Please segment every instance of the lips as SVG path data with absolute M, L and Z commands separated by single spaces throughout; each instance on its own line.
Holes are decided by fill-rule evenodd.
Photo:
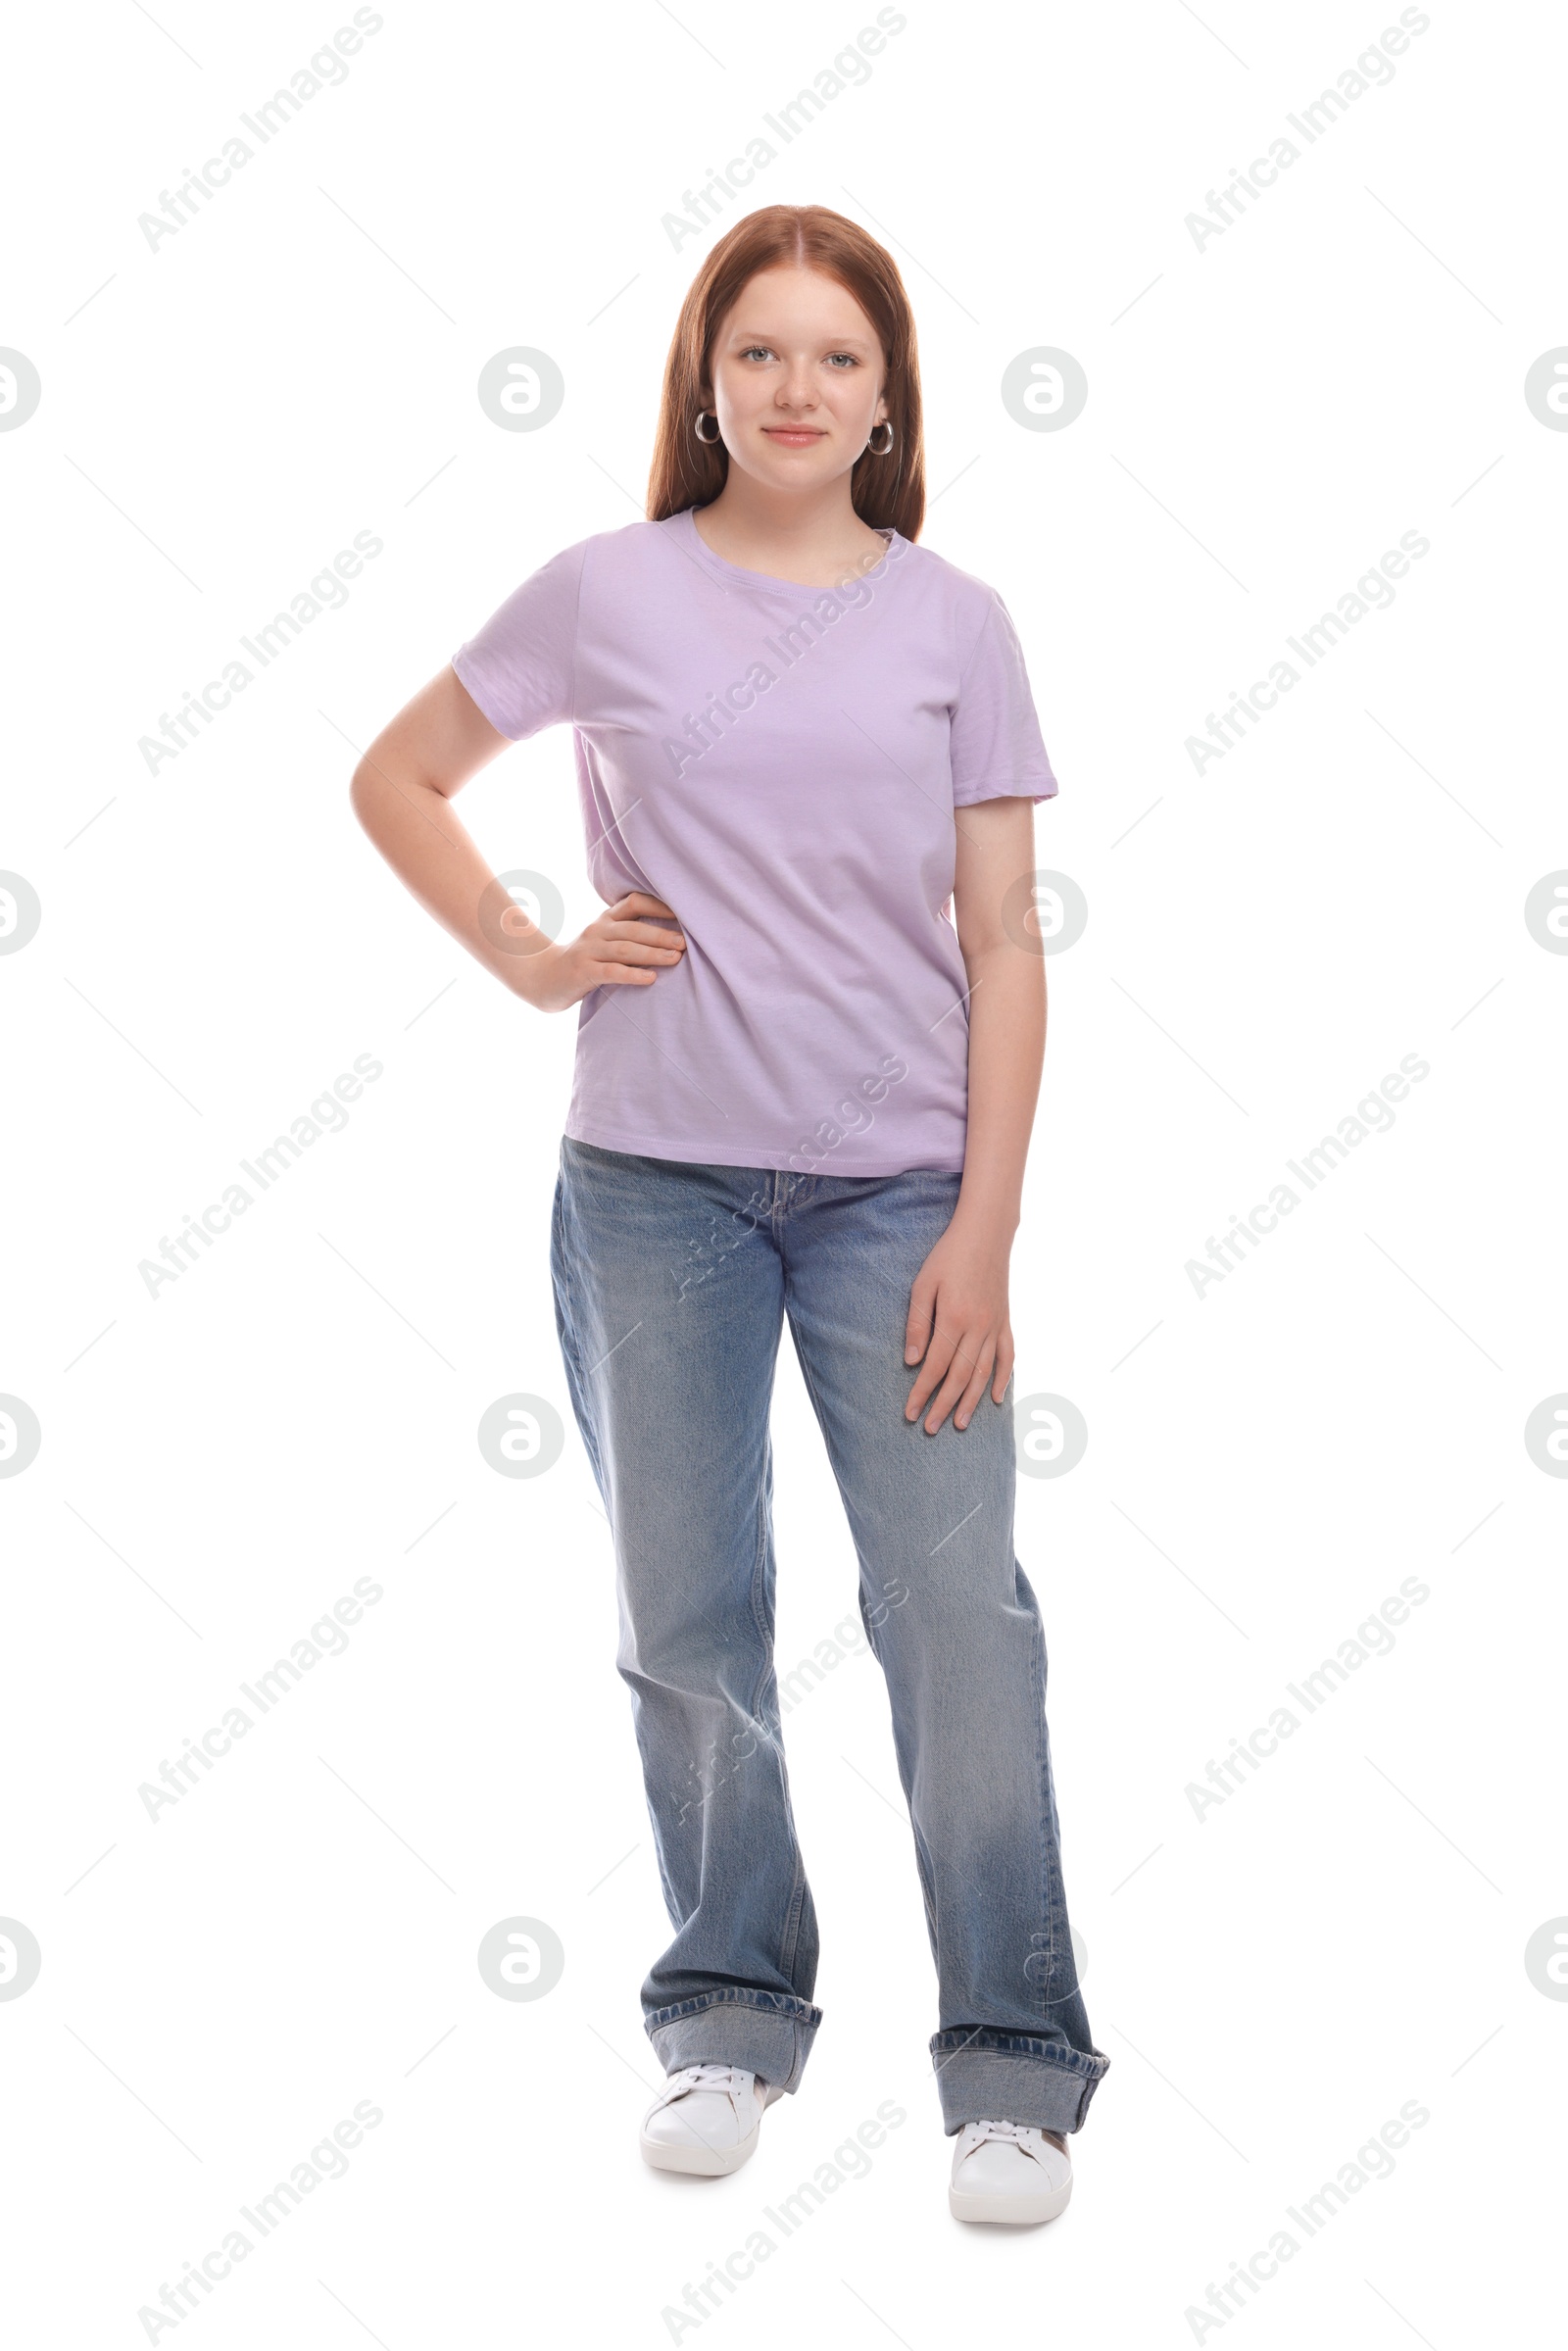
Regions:
M 771 437 L 786 439 L 812 439 L 826 437 L 821 428 L 794 427 L 764 427 L 763 430 Z

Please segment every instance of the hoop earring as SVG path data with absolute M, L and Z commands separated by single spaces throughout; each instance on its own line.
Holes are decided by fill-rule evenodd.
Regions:
M 698 440 L 706 446 L 711 446 L 717 444 L 721 438 L 716 414 L 712 416 L 714 430 L 710 436 L 703 431 L 704 418 L 710 413 L 700 409 L 694 420 L 694 431 Z
M 872 433 L 868 438 L 866 448 L 873 456 L 884 457 L 892 452 L 896 438 L 895 429 L 890 419 L 884 419 L 883 425 L 874 427 Z M 885 429 L 888 436 L 886 443 L 880 448 L 876 447 L 874 437 L 875 431 Z

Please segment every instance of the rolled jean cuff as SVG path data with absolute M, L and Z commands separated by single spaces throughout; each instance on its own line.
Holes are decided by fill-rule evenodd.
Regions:
M 949 2031 L 934 2034 L 930 2046 L 943 2108 L 945 2132 L 951 2136 L 971 2122 L 990 2119 L 1068 2133 L 1082 2128 L 1093 2092 L 1110 2064 L 1099 2051 L 1087 2054 L 1025 2034 Z
M 667 2074 L 701 2061 L 727 2064 L 750 2071 L 773 2086 L 792 2092 L 797 2088 L 821 2018 L 821 2010 L 795 1996 L 725 1987 L 652 2013 L 644 2026 Z

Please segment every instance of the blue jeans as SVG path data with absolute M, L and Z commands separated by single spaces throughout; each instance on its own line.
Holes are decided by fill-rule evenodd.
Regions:
M 1011 1408 L 984 1397 L 963 1433 L 947 1420 L 934 1438 L 904 1417 L 914 1371 L 904 1363 L 905 1322 L 915 1273 L 953 1217 L 960 1177 L 931 1170 L 861 1179 L 693 1163 L 614 1152 L 564 1138 L 551 1249 L 557 1319 L 573 1405 L 613 1534 L 621 1624 L 618 1668 L 629 1687 L 664 1896 L 676 1935 L 643 1984 L 644 2025 L 666 2071 L 704 2060 L 742 2066 L 793 2091 L 822 2017 L 811 2001 L 818 1952 L 817 1924 L 792 1819 L 773 1658 L 774 1588 L 768 1403 L 785 1314 L 858 1551 L 860 1620 L 884 1673 L 939 1984 L 940 2028 L 930 2042 L 949 2134 L 985 2116 L 1065 2131 L 1078 2130 L 1108 2060 L 1093 2047 L 1069 1939 L 1045 1714 L 1046 1651 L 1035 1596 L 1013 1553 L 1014 1444 Z

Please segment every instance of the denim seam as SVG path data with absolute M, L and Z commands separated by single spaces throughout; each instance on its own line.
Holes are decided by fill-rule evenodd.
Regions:
M 749 1604 L 761 1645 L 762 1663 L 750 1694 L 749 1710 L 754 1720 L 758 1718 L 758 1703 L 772 1666 L 774 1643 L 774 1625 L 762 1602 L 768 1547 L 769 1524 L 767 1485 L 770 1453 L 770 1436 L 764 1427 L 762 1445 L 762 1464 L 757 1494 L 756 1538 L 748 1596 Z
M 748 1703 L 752 1721 L 760 1721 L 760 1700 L 774 1672 L 774 1626 L 761 1604 L 769 1539 L 766 1463 L 770 1439 L 764 1431 L 764 1466 L 758 1492 L 757 1541 L 749 1593 L 750 1607 L 761 1641 L 762 1661 Z M 779 1973 L 793 1981 L 807 1886 L 804 1863 L 794 1829 L 781 1738 L 774 1739 L 786 1817 L 790 1822 L 793 1852 L 792 1887 L 781 1931 L 778 1958 Z
M 573 1273 L 575 1243 L 568 1229 L 567 1205 L 568 1184 L 564 1166 L 558 1178 L 553 1208 L 553 1238 L 560 1243 L 554 1258 L 560 1277 L 553 1284 L 557 1305 L 558 1331 L 574 1410 L 580 1397 L 579 1431 L 595 1481 L 604 1497 L 604 1466 L 599 1429 L 589 1386 L 583 1371 L 583 1356 L 575 1308 Z
M 1099 2053 L 1080 2052 L 1067 2045 L 1039 2042 L 1031 2035 L 993 2033 L 988 2040 L 983 2031 L 960 2034 L 950 2029 L 933 2035 L 928 2046 L 933 2058 L 940 2056 L 950 2063 L 965 2054 L 1000 2055 L 1027 2063 L 1045 2064 L 1088 2082 L 1098 2082 L 1108 2068 L 1109 2061 Z M 1029 2043 L 1023 2048 L 1007 2046 L 1008 2041 Z M 952 2048 L 942 2046 L 950 2038 L 957 2044 Z
M 573 1370 L 581 1383 L 583 1359 L 573 1277 L 575 1244 L 568 1227 L 566 1183 L 564 1178 L 557 1183 L 556 1218 L 560 1236 L 561 1286 L 565 1333 L 568 1341 Z
M 760 2013 L 774 2015 L 781 2021 L 815 2031 L 822 2021 L 820 2009 L 796 1995 L 751 1990 L 744 1987 L 722 1986 L 650 2014 L 645 2020 L 645 2028 L 650 2033 L 668 2025 L 702 2014 L 711 2007 L 729 2005 L 752 2008 Z
M 797 1837 L 795 1852 L 796 1880 L 787 1920 L 784 1954 L 788 1963 L 781 1971 L 793 1977 L 807 1891 L 804 1862 Z M 789 1270 L 786 1251 L 780 1245 L 781 1278 L 781 1304 L 788 1315 Z M 787 1770 L 780 1733 L 780 1767 L 785 1779 L 785 1799 L 790 1818 L 793 1825 L 793 1810 L 789 1800 Z M 803 1362 L 802 1369 L 814 1411 L 818 1409 L 815 1393 Z M 800 1361 L 800 1349 L 797 1343 L 796 1353 Z
M 1047 1933 L 1045 1967 L 1036 1986 L 1037 2004 L 1044 2020 L 1048 2022 L 1053 2005 L 1052 1988 L 1054 1979 L 1058 1922 L 1052 1879 L 1050 1822 L 1052 1807 L 1046 1703 L 1046 1658 L 1044 1629 L 1036 1604 L 1031 1641 L 1031 1685 L 1034 1694 L 1037 1740 L 1037 1769 L 1039 1791 L 1037 1810 L 1042 1901 Z M 1013 1568 L 1015 1584 L 1019 1565 L 1014 1553 Z
M 558 1176 L 553 1204 L 552 1225 L 552 1238 L 555 1248 L 555 1261 L 559 1276 L 556 1286 L 558 1300 L 561 1306 L 562 1339 L 566 1340 L 570 1331 L 571 1321 L 568 1302 L 565 1296 L 566 1251 L 564 1204 L 564 1177 Z
M 906 1790 L 913 1844 L 928 1928 L 928 1935 L 939 1984 L 942 1976 L 942 1960 L 939 1914 L 936 1901 L 934 1874 L 924 1838 L 914 1819 L 912 1804 Z
M 792 1888 L 781 1937 L 779 1963 L 780 1973 L 793 1981 L 798 1958 L 801 1929 L 804 1916 L 807 1883 L 803 1857 L 796 1839 L 795 1846 Z

